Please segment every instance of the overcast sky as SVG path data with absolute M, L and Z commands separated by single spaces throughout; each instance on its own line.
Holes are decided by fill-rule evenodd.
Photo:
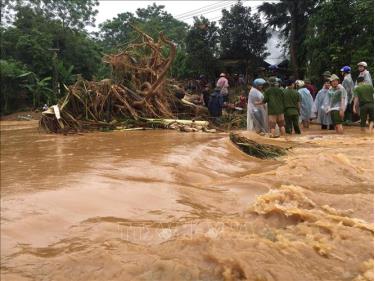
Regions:
M 89 31 L 97 30 L 97 26 L 106 20 L 111 19 L 120 13 L 129 12 L 133 13 L 139 8 L 144 8 L 154 3 L 165 6 L 165 10 L 171 14 L 176 18 L 189 24 L 193 24 L 193 16 L 197 16 L 202 15 L 213 21 L 218 21 L 221 16 L 221 10 L 225 8 L 228 9 L 238 1 L 138 1 L 128 0 L 126 1 L 99 1 L 99 6 L 97 7 L 98 13 L 96 17 L 96 28 L 90 28 Z M 278 42 L 277 36 L 273 36 L 267 44 L 268 50 L 271 54 L 266 60 L 270 63 L 276 63 L 280 62 L 281 50 L 276 46 Z M 254 12 L 256 12 L 256 8 L 265 1 L 249 0 L 242 3 L 246 6 L 250 6 Z

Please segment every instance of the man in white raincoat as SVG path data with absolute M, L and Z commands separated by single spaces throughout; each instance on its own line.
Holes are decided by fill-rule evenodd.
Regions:
M 334 130 L 334 126 L 332 122 L 331 117 L 329 113 L 327 113 L 327 108 L 329 107 L 330 101 L 329 97 L 328 92 L 331 86 L 330 82 L 331 81 L 327 79 L 324 83 L 323 87 L 318 93 L 316 96 L 313 107 L 313 111 L 317 116 L 317 120 L 321 125 L 321 129 L 326 131 L 328 127 L 330 130 Z
M 253 81 L 253 85 L 249 93 L 248 99 L 247 118 L 247 130 L 253 130 L 262 135 L 266 133 L 268 129 L 267 122 L 267 114 L 265 105 L 261 105 L 257 104 L 263 101 L 264 97 L 262 92 L 261 92 L 266 81 L 262 78 L 258 78 Z
M 301 105 L 300 116 L 304 128 L 309 128 L 310 121 L 312 110 L 313 104 L 313 100 L 312 96 L 309 91 L 305 86 L 304 81 L 300 80 L 297 80 L 296 83 L 297 89 L 298 87 L 298 92 L 301 98 Z

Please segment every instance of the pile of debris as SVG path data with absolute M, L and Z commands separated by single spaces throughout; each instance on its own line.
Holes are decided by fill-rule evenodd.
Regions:
M 138 40 L 130 44 L 117 54 L 104 55 L 103 62 L 111 66 L 112 74 L 112 79 L 107 79 L 100 81 L 88 81 L 81 79 L 69 87 L 64 86 L 67 91 L 66 96 L 60 100 L 58 104 L 43 112 L 39 126 L 48 132 L 63 133 L 105 129 L 114 129 L 120 127 L 136 127 L 151 123 L 144 118 L 171 119 L 199 119 L 208 120 L 208 110 L 202 106 L 198 106 L 184 100 L 184 90 L 174 81 L 166 78 L 176 54 L 176 46 L 161 32 L 157 41 L 138 29 L 133 27 L 139 34 Z

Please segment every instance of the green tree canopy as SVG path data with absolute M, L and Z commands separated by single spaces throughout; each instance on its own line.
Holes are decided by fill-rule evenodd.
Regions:
M 43 88 L 43 92 L 48 92 L 47 87 L 51 88 L 51 79 L 44 78 L 53 76 L 53 62 L 51 49 L 58 48 L 58 61 L 56 68 L 59 78 L 56 82 L 65 83 L 69 83 L 73 81 L 72 74 L 80 74 L 87 79 L 92 79 L 101 63 L 101 51 L 98 45 L 84 32 L 78 30 L 63 26 L 60 20 L 46 17 L 42 11 L 34 9 L 28 5 L 17 7 L 12 24 L 0 28 L 1 38 L 1 55 L 2 59 L 16 63 L 6 65 L 12 65 L 21 66 L 28 71 L 35 74 L 35 78 L 31 83 L 43 81 L 43 87 L 36 87 L 32 86 L 28 87 L 29 95 L 40 96 L 40 98 L 34 99 L 34 106 L 38 106 L 42 103 L 47 102 L 48 96 L 39 94 L 34 92 L 39 92 Z M 9 91 L 8 100 L 13 100 L 17 94 L 19 87 L 14 86 L 14 91 Z M 4 76 L 2 83 L 10 84 L 16 81 L 8 76 Z
M 13 11 L 17 12 L 20 8 L 27 7 L 31 9 L 36 13 L 41 15 L 49 19 L 54 19 L 60 21 L 63 27 L 77 28 L 81 29 L 88 25 L 94 25 L 95 17 L 98 12 L 94 7 L 100 4 L 98 0 L 26 0 L 28 1 L 20 0 L 3 0 L 1 6 L 2 10 L 4 13 L 5 18 L 11 21 L 11 15 Z
M 215 22 L 211 22 L 207 19 L 202 16 L 200 17 L 195 17 L 193 26 L 189 30 L 186 37 L 186 47 L 187 57 L 186 62 L 191 75 L 196 75 L 203 74 L 209 77 L 215 77 L 215 73 L 217 66 L 217 57 L 219 49 L 219 32 L 218 34 L 219 29 Z
M 87 78 L 91 78 L 94 74 L 101 60 L 100 50 L 93 40 L 89 38 L 87 34 L 83 32 L 77 32 L 68 28 L 64 28 L 58 20 L 52 20 L 45 17 L 41 14 L 28 7 L 19 7 L 13 25 L 5 29 L 1 29 L 1 37 L 2 35 L 1 45 L 2 57 L 12 58 L 23 63 L 32 71 L 41 77 L 46 76 L 51 76 L 51 65 L 52 53 L 47 49 L 54 48 L 59 48 L 59 60 L 63 61 L 67 69 L 73 65 L 75 72 L 81 74 Z
M 185 40 L 187 29 L 188 28 L 187 24 L 176 19 L 164 10 L 165 6 L 153 4 L 145 8 L 141 8 L 137 10 L 135 15 L 129 12 L 121 13 L 112 19 L 105 22 L 99 25 L 100 30 L 97 35 L 104 47 L 108 50 L 110 50 L 135 40 L 137 36 L 131 26 L 133 25 L 140 29 L 155 39 L 157 38 L 160 31 L 163 31 L 165 35 L 176 43 L 179 47 L 183 47 Z
M 246 62 L 246 67 L 250 61 L 255 62 L 265 58 L 268 54 L 266 51 L 266 44 L 268 39 L 271 35 L 267 32 L 267 28 L 262 23 L 258 14 L 251 14 L 251 7 L 245 7 L 240 1 L 231 7 L 230 11 L 226 10 L 222 10 L 222 18 L 219 20 L 222 26 L 220 30 L 221 56 L 223 58 L 240 59 Z
M 374 23 L 373 18 L 374 2 L 371 0 L 332 0 L 324 2 L 320 5 L 315 14 L 311 17 L 307 34 L 304 44 L 306 46 L 309 70 L 310 75 L 319 77 L 324 71 L 329 70 L 334 73 L 338 73 L 340 68 L 345 65 L 351 65 L 355 72 L 357 63 L 361 61 L 366 61 L 369 65 L 371 70 L 373 70 L 373 56 L 374 58 L 373 45 Z
M 0 102 L 1 106 L 0 111 L 1 114 L 6 114 L 11 112 L 19 108 L 22 104 L 24 99 L 23 98 L 22 88 L 20 87 L 20 83 L 22 78 L 21 76 L 28 73 L 28 69 L 20 62 L 15 60 L 9 59 L 8 60 L 0 59 L 0 73 L 1 81 Z

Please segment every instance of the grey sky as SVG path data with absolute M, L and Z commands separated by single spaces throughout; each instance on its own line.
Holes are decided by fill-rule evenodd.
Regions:
M 167 11 L 175 17 L 189 24 L 193 24 L 193 16 L 197 16 L 202 15 L 211 20 L 218 21 L 221 16 L 221 10 L 225 8 L 228 9 L 237 1 L 99 1 L 98 13 L 96 17 L 96 26 L 108 19 L 111 19 L 120 13 L 126 12 L 130 12 L 134 13 L 138 8 L 145 8 L 153 3 L 165 6 L 165 10 Z M 265 60 L 271 63 L 277 63 L 282 60 L 278 58 L 282 55 L 280 49 L 276 46 L 278 42 L 277 36 L 275 34 L 269 41 L 267 45 L 268 51 L 272 54 Z M 243 1 L 243 5 L 252 7 L 253 12 L 256 12 L 256 8 L 265 1 Z M 90 28 L 89 31 L 97 30 L 97 26 L 96 28 Z

